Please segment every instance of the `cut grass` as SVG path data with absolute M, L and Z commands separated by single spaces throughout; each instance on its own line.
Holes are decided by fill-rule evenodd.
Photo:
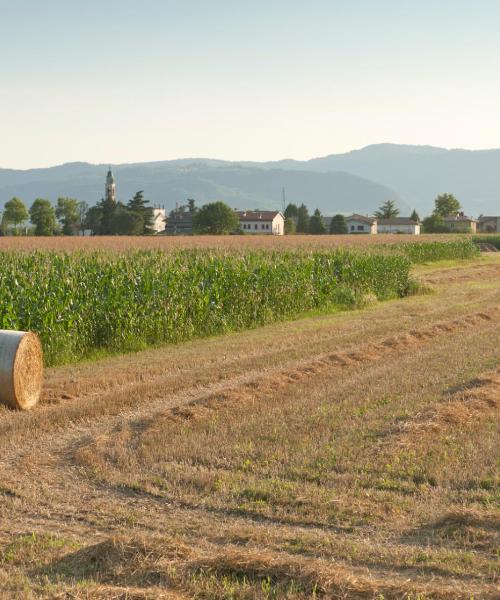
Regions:
M 319 316 L 89 364 L 48 370 L 45 403 L 29 415 L 0 412 L 0 485 L 13 493 L 1 495 L 2 548 L 15 548 L 16 561 L 0 563 L 0 587 L 13 597 L 138 598 L 268 599 L 272 598 L 461 599 L 497 597 L 499 528 L 497 467 L 499 422 L 497 405 L 500 319 L 500 282 L 493 265 L 466 265 L 449 280 L 449 269 L 433 270 L 435 293 L 376 304 L 368 310 Z M 34 552 L 15 546 L 20 535 L 34 530 L 38 540 L 56 533 L 57 539 Z M 481 284 L 488 268 L 488 287 Z

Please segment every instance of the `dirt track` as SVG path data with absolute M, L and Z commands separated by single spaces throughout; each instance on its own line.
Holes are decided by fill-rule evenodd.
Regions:
M 224 577 L 230 577 L 237 597 L 265 597 L 262 581 L 270 573 L 277 597 L 300 598 L 322 593 L 334 597 L 398 597 L 417 590 L 435 597 L 495 597 L 496 583 L 492 556 L 498 521 L 480 495 L 488 491 L 491 463 L 481 455 L 494 449 L 493 424 L 498 417 L 498 379 L 500 319 L 500 265 L 493 258 L 487 262 L 420 273 L 423 280 L 434 286 L 436 293 L 378 305 L 359 312 L 320 316 L 212 339 L 48 371 L 43 404 L 29 415 L 0 411 L 0 540 L 5 547 L 0 562 L 0 585 L 6 596 L 89 597 L 226 597 Z M 453 541 L 431 524 L 457 513 L 462 522 Z M 419 444 L 423 422 L 428 423 L 425 452 Z M 337 457 L 328 468 L 326 449 L 330 443 Z M 455 440 L 443 459 L 442 448 L 447 435 Z M 479 488 L 469 487 L 477 473 Z

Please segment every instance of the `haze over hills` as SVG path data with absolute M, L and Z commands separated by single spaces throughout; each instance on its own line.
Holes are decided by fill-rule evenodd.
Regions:
M 396 190 L 399 196 L 408 204 L 415 207 L 422 215 L 432 211 L 434 198 L 440 193 L 447 192 L 453 193 L 461 202 L 466 211 L 474 215 L 491 213 L 500 214 L 500 149 L 482 150 L 446 149 L 429 146 L 419 146 L 388 144 L 377 144 L 343 154 L 332 155 L 303 162 L 290 160 L 266 164 L 271 168 L 302 169 L 318 172 L 342 170 L 364 177 Z
M 458 197 L 468 214 L 500 214 L 500 150 L 449 150 L 427 146 L 380 144 L 349 152 L 303 161 L 285 160 L 274 162 L 235 162 L 207 159 L 191 159 L 118 165 L 113 166 L 117 182 L 117 196 L 125 202 L 140 188 L 152 202 L 170 209 L 192 196 L 199 204 L 220 199 L 237 208 L 281 208 L 282 186 L 286 188 L 287 202 L 304 202 L 312 209 L 318 207 L 325 214 L 354 211 L 371 214 L 385 199 L 395 199 L 403 214 L 409 214 L 413 207 L 423 216 L 432 210 L 434 198 L 440 193 L 451 192 Z M 94 205 L 102 196 L 107 165 L 94 165 L 87 163 L 71 163 L 46 169 L 16 170 L 0 169 L 0 206 L 14 194 L 29 203 L 37 197 L 45 197 L 54 201 L 59 196 L 72 196 Z
M 154 204 L 171 209 L 178 203 L 185 203 L 187 198 L 194 198 L 199 206 L 210 201 L 221 200 L 235 208 L 273 208 L 278 209 L 282 207 L 282 190 L 285 186 L 287 202 L 305 203 L 313 210 L 318 207 L 325 214 L 355 210 L 365 213 L 371 213 L 383 202 L 389 198 L 395 199 L 404 211 L 410 210 L 400 199 L 394 190 L 352 174 L 341 172 L 317 172 L 294 169 L 275 169 L 264 166 L 249 166 L 203 159 L 142 163 L 113 166 L 117 189 L 117 198 L 125 202 L 138 190 L 144 190 L 146 197 Z M 69 196 L 94 204 L 102 198 L 107 165 L 93 165 L 86 163 L 73 163 L 50 168 L 21 171 L 0 170 L 0 201 L 2 205 L 12 196 L 18 196 L 30 204 L 37 197 L 48 198 L 54 201 L 60 196 Z

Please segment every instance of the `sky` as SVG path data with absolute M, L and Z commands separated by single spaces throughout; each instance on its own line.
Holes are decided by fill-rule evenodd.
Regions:
M 500 147 L 500 2 L 496 0 L 238 0 L 23 0 L 0 0 L 0 168 L 34 168 L 76 161 L 111 164 L 195 157 L 261 161 L 287 158 L 304 159 L 348 151 L 371 144 L 386 142 L 478 149 Z

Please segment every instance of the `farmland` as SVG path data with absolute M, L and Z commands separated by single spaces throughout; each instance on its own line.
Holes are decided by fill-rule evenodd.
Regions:
M 124 355 L 48 368 L 42 405 L 27 415 L 0 409 L 0 588 L 9 596 L 24 598 L 285 598 L 462 599 L 498 597 L 498 448 L 500 388 L 500 261 L 496 255 L 459 261 L 428 263 L 439 256 L 435 248 L 374 252 L 381 265 L 399 266 L 425 287 L 427 293 L 407 295 L 393 292 L 353 306 L 351 311 L 325 310 L 304 316 L 290 311 L 283 322 L 260 321 L 260 327 L 230 332 Z M 76 253 L 57 258 L 75 269 L 75 261 L 96 260 L 93 254 Z M 5 255 L 23 261 L 11 248 Z
M 228 236 L 180 236 L 176 237 L 160 236 L 135 236 L 59 237 L 0 237 L 0 250 L 50 250 L 70 252 L 83 250 L 92 251 L 100 250 L 111 251 L 148 250 L 161 250 L 166 252 L 189 249 L 256 250 L 282 250 L 311 249 L 360 248 L 390 244 L 398 244 L 406 242 L 417 243 L 454 240 L 471 237 L 467 235 L 445 234 L 433 234 L 416 236 L 401 234 L 385 234 L 383 235 L 303 235 L 281 236 L 242 235 Z
M 473 258 L 479 252 L 467 238 L 447 241 L 379 245 L 369 252 L 356 249 L 330 249 L 273 251 L 196 249 L 167 252 L 151 250 L 120 252 L 58 252 L 45 250 L 36 252 L 0 251 L 0 329 L 31 330 L 41 335 L 47 363 L 51 365 L 85 358 L 99 351 L 116 352 L 143 348 L 155 344 L 180 341 L 243 329 L 289 318 L 308 310 L 357 307 L 369 299 L 382 300 L 405 296 L 416 290 L 409 273 L 411 263 L 457 258 Z

